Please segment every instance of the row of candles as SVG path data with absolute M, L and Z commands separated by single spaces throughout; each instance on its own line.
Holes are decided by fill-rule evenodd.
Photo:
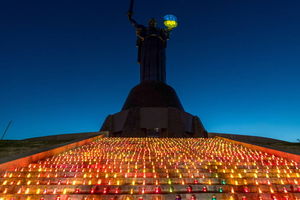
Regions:
M 126 200 L 162 200 L 162 197 L 157 195 L 152 197 L 148 197 L 146 198 L 143 196 L 132 196 L 134 195 L 128 196 L 124 196 L 123 198 L 119 198 L 116 196 L 109 197 L 111 196 L 105 197 L 97 195 L 91 195 L 87 196 L 83 195 L 66 195 L 44 196 L 39 197 L 41 198 L 36 198 L 36 196 L 32 196 L 28 195 L 17 198 L 6 198 L 0 197 L 0 200 L 119 200 L 117 199 Z M 244 196 L 239 197 L 235 195 L 229 195 L 225 196 L 217 197 L 219 195 L 212 195 L 211 197 L 201 198 L 198 200 L 219 200 L 223 199 L 230 200 L 299 200 L 298 196 L 295 198 L 288 195 L 283 196 L 273 195 L 268 196 L 264 195 L 256 195 L 252 197 Z M 192 194 L 194 195 L 190 195 L 187 199 L 192 200 L 196 200 L 198 195 Z M 177 194 L 173 199 L 178 200 L 182 200 L 182 199 L 181 195 Z M 170 197 L 166 198 L 170 200 Z
M 111 186 L 103 185 L 81 186 L 82 187 L 75 186 L 71 187 L 59 186 L 49 186 L 44 186 L 29 187 L 23 186 L 10 188 L 8 187 L 0 187 L 0 193 L 3 194 L 41 194 L 56 194 L 83 193 L 87 193 L 94 194 L 92 193 L 106 194 L 114 194 L 129 193 L 131 194 L 136 193 L 140 194 L 151 193 L 174 193 L 172 192 L 181 193 L 197 193 L 201 192 L 220 193 L 237 193 L 235 192 L 242 193 L 275 193 L 279 192 L 286 193 L 290 192 L 295 193 L 300 193 L 300 187 L 295 188 L 292 184 L 289 187 L 285 186 L 261 186 L 257 187 L 251 186 L 220 186 L 222 185 L 212 187 L 210 186 L 200 186 L 190 185 L 183 187 L 180 185 L 163 186 L 159 185 L 149 186 Z
M 4 175 L 2 179 L 5 178 L 18 178 L 22 177 L 27 178 L 59 178 L 57 177 L 65 178 L 69 177 L 82 178 L 90 178 L 94 177 L 101 178 L 158 178 L 156 177 L 165 178 L 192 178 L 207 179 L 211 180 L 214 178 L 233 178 L 231 179 L 238 178 L 288 178 L 286 179 L 295 178 L 300 178 L 300 173 L 271 173 L 267 172 L 259 173 L 251 172 L 247 173 L 243 172 L 231 173 L 225 173 L 221 172 L 215 173 L 198 173 L 186 172 L 188 173 L 183 172 L 173 173 L 168 171 L 167 173 L 163 172 L 145 173 L 147 172 L 141 173 L 126 173 L 122 174 L 122 172 L 100 173 L 83 173 L 79 172 L 71 173 L 30 173 L 32 172 L 26 173 L 8 173 L 8 175 Z
M 203 181 L 196 179 L 128 179 L 96 179 L 74 178 L 68 178 L 60 179 L 50 178 L 48 179 L 5 179 L 2 183 L 3 186 L 8 185 L 168 185 L 172 185 L 176 184 L 181 185 L 225 185 L 269 185 L 298 185 L 300 181 L 299 179 L 228 179 L 227 181 L 224 179 L 210 179 Z

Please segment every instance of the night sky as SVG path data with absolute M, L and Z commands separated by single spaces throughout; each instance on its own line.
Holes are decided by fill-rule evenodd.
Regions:
M 256 135 L 296 142 L 300 134 L 300 0 L 253 0 L 249 1 L 227 0 L 136 0 L 134 17 L 140 23 L 146 24 L 149 18 L 154 17 L 162 23 L 162 17 L 167 14 L 177 15 L 179 26 L 172 32 L 167 51 L 167 81 L 177 92 L 186 111 L 199 116 L 208 131 L 213 132 Z M 50 0 L 35 1 L 29 0 L 0 1 L 0 135 L 9 121 L 13 119 L 13 124 L 5 139 L 18 139 L 57 134 L 98 131 L 106 116 L 120 110 L 131 88 L 139 83 L 139 66 L 136 61 L 135 31 L 128 21 L 126 14 L 129 4 L 128 0 L 88 0 L 82 1 Z

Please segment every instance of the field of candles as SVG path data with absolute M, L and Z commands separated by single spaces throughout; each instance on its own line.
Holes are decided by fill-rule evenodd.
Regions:
M 13 169 L 0 172 L 0 200 L 181 200 L 300 200 L 300 163 L 253 149 L 219 138 L 123 138 L 103 137 L 95 140 L 90 143 L 32 163 L 25 167 L 17 167 Z

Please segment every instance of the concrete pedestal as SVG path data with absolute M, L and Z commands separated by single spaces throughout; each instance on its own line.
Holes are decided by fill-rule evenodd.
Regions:
M 198 117 L 185 112 L 179 99 L 174 89 L 162 82 L 156 81 L 145 81 L 133 88 L 126 100 L 121 112 L 108 116 L 102 126 L 101 131 L 110 131 L 110 136 L 117 137 L 207 137 L 207 133 Z
M 133 108 L 126 110 L 120 112 L 107 117 L 100 131 L 110 131 L 110 136 L 117 137 L 207 137 L 207 133 L 204 128 L 199 118 L 190 114 L 175 108 L 147 107 L 141 108 Z

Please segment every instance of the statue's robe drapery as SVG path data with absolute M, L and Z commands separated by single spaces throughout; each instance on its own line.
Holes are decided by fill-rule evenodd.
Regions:
M 166 79 L 166 49 L 167 41 L 169 37 L 169 31 L 164 29 L 153 27 L 146 27 L 142 25 L 137 24 L 134 20 L 131 20 L 136 29 L 137 38 L 138 56 L 138 61 L 140 65 L 140 78 L 141 82 L 145 81 L 150 80 L 160 81 L 165 83 Z

